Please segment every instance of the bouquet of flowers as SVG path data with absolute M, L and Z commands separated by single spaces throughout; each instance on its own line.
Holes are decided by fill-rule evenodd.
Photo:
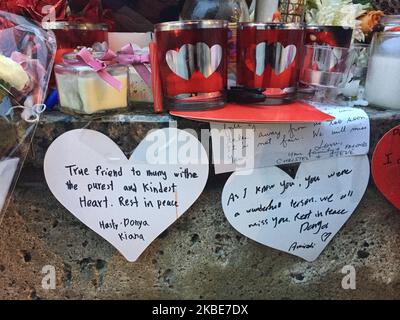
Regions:
M 360 42 L 364 42 L 367 35 L 371 32 L 373 28 L 384 14 L 382 11 L 375 11 L 371 9 L 371 5 L 368 1 L 354 0 L 309 0 L 307 3 L 308 9 L 306 15 L 306 20 L 308 24 L 326 25 L 350 27 L 354 30 L 353 35 L 354 40 Z
M 14 186 L 20 170 L 27 155 L 40 113 L 44 110 L 43 102 L 45 98 L 49 79 L 56 49 L 56 42 L 53 34 L 44 30 L 36 24 L 22 17 L 0 10 L 0 222 L 6 205 Z

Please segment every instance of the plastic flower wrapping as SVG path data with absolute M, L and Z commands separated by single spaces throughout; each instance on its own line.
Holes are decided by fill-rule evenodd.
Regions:
M 306 22 L 309 24 L 323 25 L 340 26 L 351 27 L 353 30 L 353 39 L 362 42 L 366 39 L 361 27 L 361 21 L 357 19 L 359 17 L 365 14 L 367 9 L 371 6 L 358 3 L 356 4 L 349 0 L 311 0 L 306 3 L 310 9 L 306 12 Z
M 44 111 L 43 102 L 46 96 L 47 88 L 54 60 L 56 49 L 56 41 L 53 33 L 43 30 L 39 25 L 24 18 L 4 11 L 0 11 L 0 222 L 6 206 L 28 152 L 39 118 L 40 113 Z

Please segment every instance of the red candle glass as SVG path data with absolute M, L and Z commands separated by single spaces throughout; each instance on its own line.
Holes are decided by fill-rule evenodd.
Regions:
M 108 28 L 107 24 L 80 23 L 76 22 L 57 21 L 55 22 L 46 22 L 42 23 L 43 28 L 48 29 L 53 31 L 56 37 L 57 43 L 57 49 L 55 57 L 55 64 L 59 64 L 63 62 L 63 56 L 68 53 L 73 52 L 78 47 L 92 47 L 93 43 L 107 41 L 108 37 Z M 51 88 L 56 86 L 54 74 L 53 72 L 49 85 Z
M 156 25 L 155 31 L 158 50 L 158 62 L 165 104 L 169 109 L 184 110 L 188 109 L 195 110 L 208 109 L 224 105 L 225 101 L 227 82 L 227 56 L 228 22 L 220 20 L 200 20 L 198 21 L 180 21 L 163 23 Z
M 107 24 L 82 23 L 62 21 L 43 23 L 43 28 L 53 30 L 55 34 L 57 42 L 57 46 L 56 63 L 61 63 L 64 54 L 74 51 L 78 47 L 92 47 L 93 43 L 107 41 L 108 35 L 108 29 Z
M 238 84 L 250 88 L 262 88 L 266 97 L 265 104 L 281 104 L 289 102 L 295 99 L 299 75 L 301 52 L 303 42 L 304 28 L 299 24 L 263 23 L 240 23 L 238 33 L 238 60 L 237 64 Z

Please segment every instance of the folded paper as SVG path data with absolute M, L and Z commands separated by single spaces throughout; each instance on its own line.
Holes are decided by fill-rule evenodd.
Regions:
M 211 123 L 211 130 L 215 170 L 217 174 L 238 170 L 296 163 L 333 158 L 346 157 L 357 155 L 364 155 L 368 153 L 370 142 L 370 125 L 368 116 L 363 110 L 349 107 L 342 107 L 326 106 L 317 109 L 335 117 L 335 120 L 325 122 L 305 123 L 273 124 L 245 124 Z

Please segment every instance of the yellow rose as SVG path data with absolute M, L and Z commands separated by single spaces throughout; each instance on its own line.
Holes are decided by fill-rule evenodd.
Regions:
M 0 54 L 0 80 L 1 80 L 13 88 L 21 92 L 29 82 L 29 77 L 25 70 L 22 67 L 22 66 L 11 59 Z

